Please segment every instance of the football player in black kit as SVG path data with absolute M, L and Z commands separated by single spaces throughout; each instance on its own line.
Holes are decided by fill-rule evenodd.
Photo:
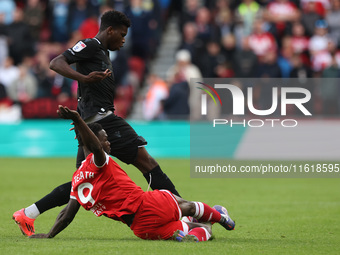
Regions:
M 123 47 L 125 41 L 125 37 L 130 26 L 130 21 L 123 13 L 113 10 L 103 14 L 99 31 L 95 37 L 90 39 L 85 39 L 77 42 L 74 46 L 52 60 L 50 64 L 51 69 L 60 74 L 71 79 L 78 81 L 78 105 L 77 110 L 86 123 L 96 122 L 101 124 L 106 131 L 111 145 L 111 155 L 128 164 L 132 164 L 140 170 L 150 185 L 152 189 L 166 189 L 176 195 L 179 195 L 170 179 L 163 172 L 155 159 L 150 156 L 144 147 L 147 143 L 143 137 L 137 135 L 133 128 L 123 119 L 115 115 L 113 102 L 115 93 L 115 82 L 111 63 L 108 50 L 115 51 Z M 57 187 L 50 193 L 35 203 L 28 207 L 20 210 L 13 214 L 13 218 L 20 228 L 23 234 L 29 236 L 34 234 L 34 220 L 42 213 L 52 208 L 66 204 L 69 200 L 71 188 L 71 181 Z M 83 149 L 79 145 L 76 167 L 78 168 L 84 159 Z M 69 65 L 76 63 L 76 71 Z

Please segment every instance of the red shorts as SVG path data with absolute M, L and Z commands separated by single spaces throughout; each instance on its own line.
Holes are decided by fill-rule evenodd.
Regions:
M 176 199 L 172 194 L 172 193 L 166 190 L 157 190 L 153 191 L 147 192 L 143 195 L 143 201 L 136 213 L 131 227 L 135 235 L 143 239 L 149 239 L 153 240 L 162 239 L 169 239 L 173 234 L 177 230 L 181 230 L 187 233 L 188 231 L 188 225 L 180 220 L 182 214 Z

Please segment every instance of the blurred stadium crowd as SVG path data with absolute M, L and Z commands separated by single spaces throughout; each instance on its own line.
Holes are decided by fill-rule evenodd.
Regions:
M 340 72 L 340 0 L 182 0 L 0 0 L 0 121 L 9 121 L 19 118 L 55 118 L 56 105 L 61 103 L 76 108 L 76 83 L 57 74 L 49 69 L 49 61 L 81 39 L 95 36 L 98 30 L 101 13 L 113 8 L 126 13 L 132 22 L 124 49 L 110 54 L 117 83 L 115 106 L 117 115 L 128 117 L 141 86 L 149 86 L 143 103 L 144 119 L 187 119 L 189 113 L 197 109 L 197 99 L 189 88 L 189 77 L 232 78 L 292 77 L 303 80 L 307 78 L 339 78 Z M 149 65 L 157 56 L 170 17 L 176 17 L 181 38 L 174 64 L 166 71 L 166 77 L 162 77 L 148 70 Z M 324 84 L 305 84 L 313 96 L 313 113 L 334 115 L 340 112 L 339 100 L 340 96 L 339 85 L 336 79 L 332 79 Z M 254 95 L 258 97 L 260 107 L 271 100 L 271 94 L 266 92 L 262 85 L 255 89 Z M 240 85 L 244 90 L 247 85 Z

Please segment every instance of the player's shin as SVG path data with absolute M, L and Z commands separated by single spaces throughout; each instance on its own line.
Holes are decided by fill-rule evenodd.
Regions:
M 193 202 L 195 206 L 195 212 L 192 216 L 197 219 L 201 222 L 219 222 L 221 219 L 221 215 L 218 211 L 204 203 L 200 202 Z
M 153 168 L 150 172 L 143 174 L 145 178 L 150 185 L 150 186 L 153 190 L 158 189 L 158 190 L 163 189 L 169 190 L 172 193 L 180 197 L 180 196 L 174 185 L 167 175 L 161 170 L 160 166 L 156 166 L 158 167 Z
M 71 185 L 71 181 L 67 183 L 63 184 L 54 189 L 53 191 L 35 203 L 40 213 L 41 214 L 46 211 L 55 207 L 64 205 L 68 203 L 70 197 Z

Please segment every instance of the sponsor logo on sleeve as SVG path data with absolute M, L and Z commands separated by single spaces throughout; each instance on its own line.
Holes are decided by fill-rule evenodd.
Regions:
M 80 41 L 71 49 L 75 52 L 79 52 L 85 48 L 86 47 L 86 43 L 85 45 L 82 41 Z

